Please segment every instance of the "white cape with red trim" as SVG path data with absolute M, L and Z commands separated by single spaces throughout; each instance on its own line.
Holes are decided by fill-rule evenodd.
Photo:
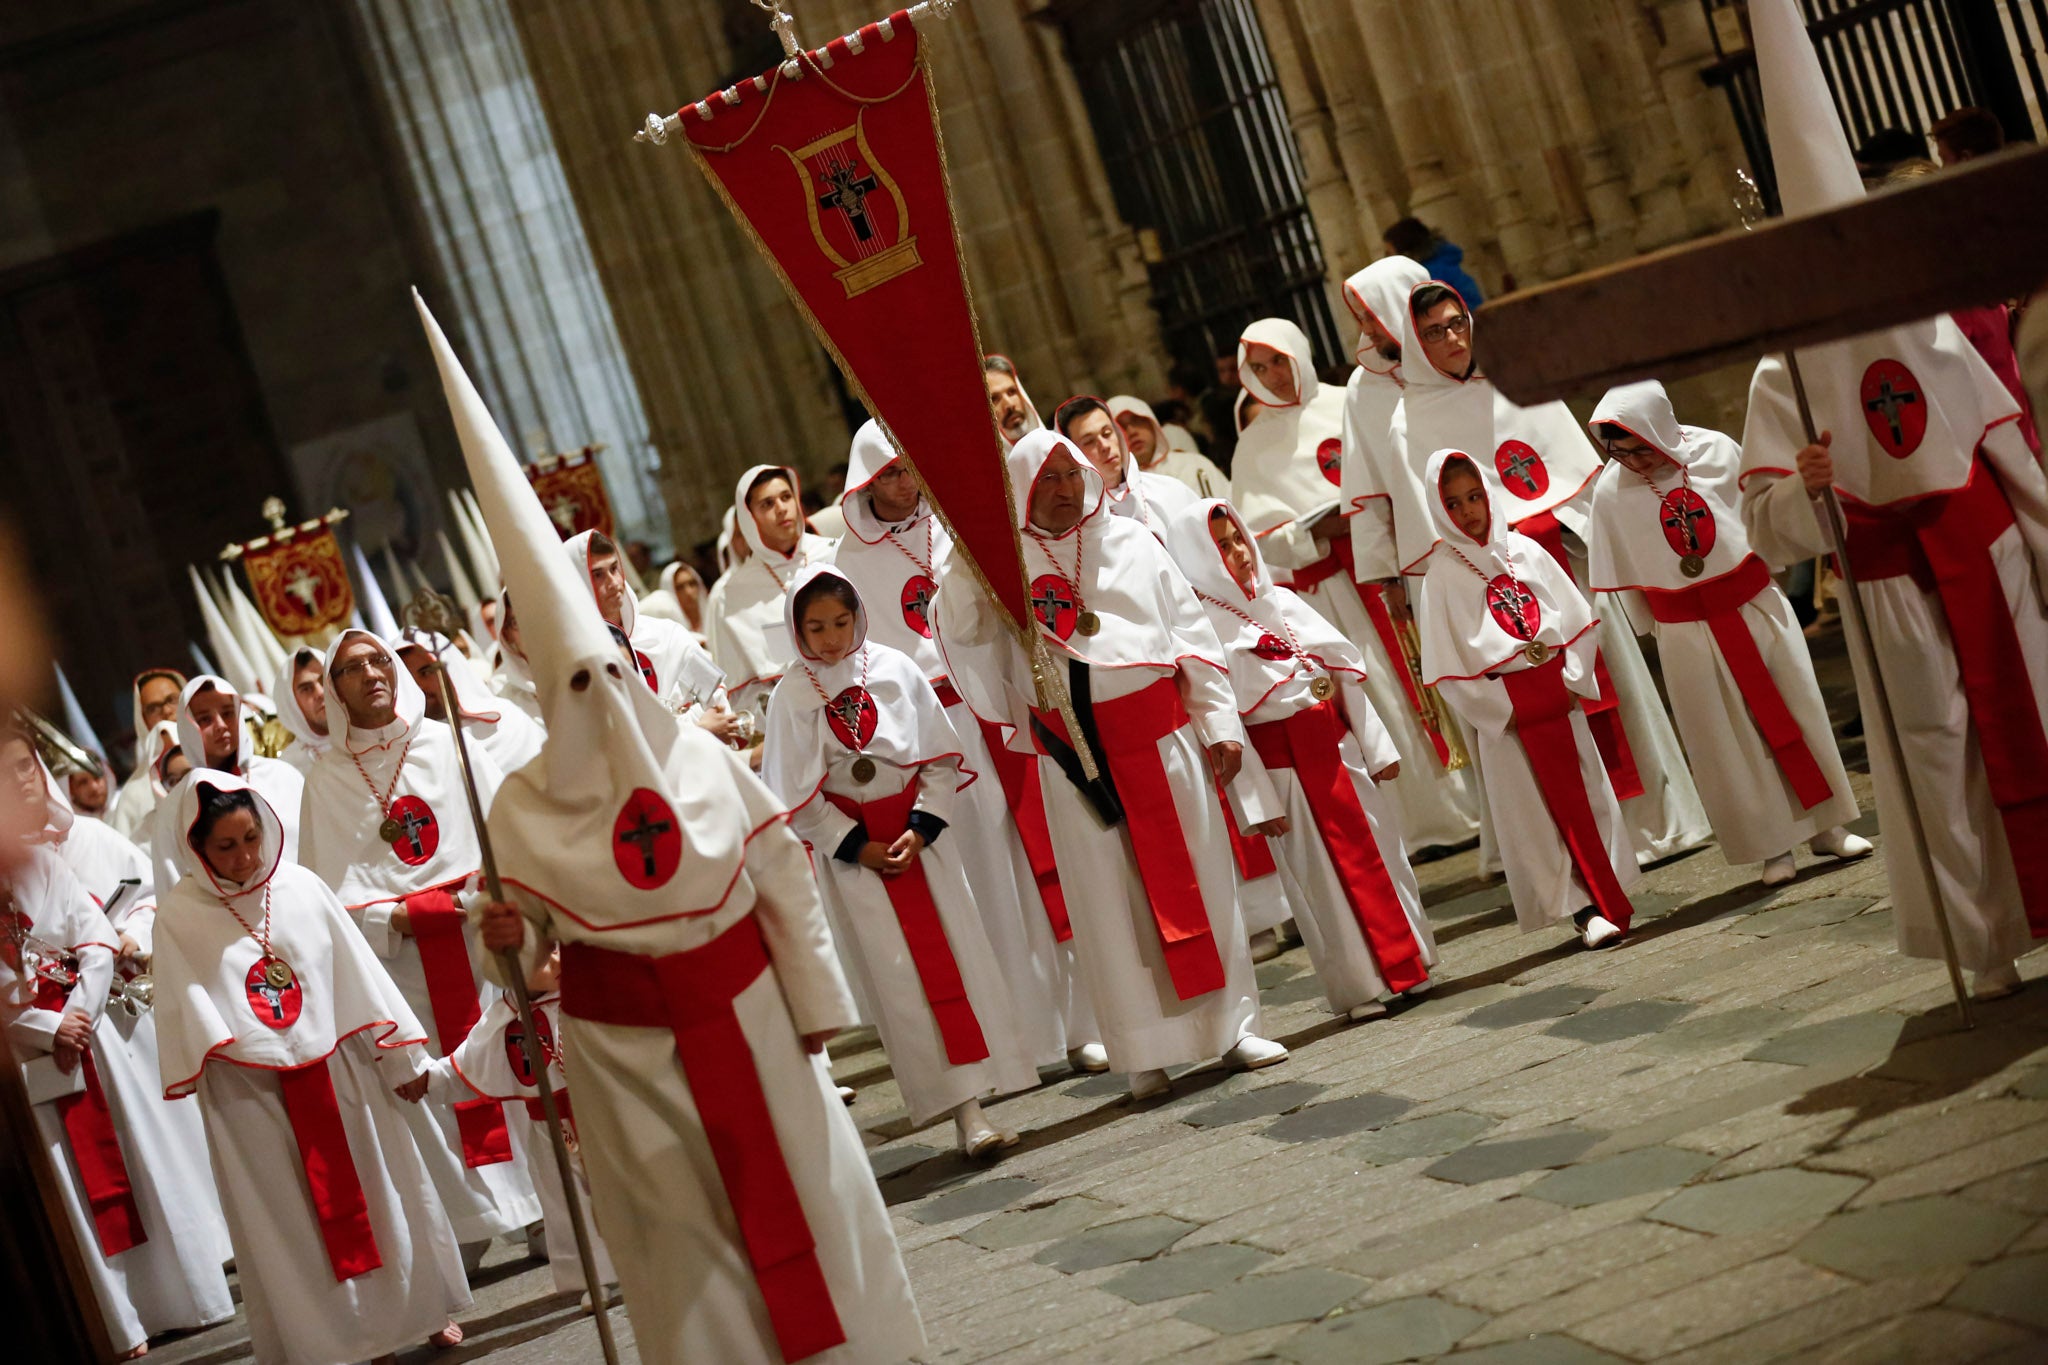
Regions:
M 1618 592 L 1641 587 L 1677 592 L 1709 584 L 1740 567 L 1751 552 L 1740 514 L 1740 447 L 1722 432 L 1679 424 L 1661 384 L 1646 381 L 1611 389 L 1599 402 L 1589 425 L 1618 423 L 1668 458 L 1648 479 L 1611 460 L 1596 482 L 1589 510 L 1587 577 L 1595 591 Z M 1698 553 L 1704 565 L 1700 574 L 1688 577 L 1680 566 L 1686 553 Z

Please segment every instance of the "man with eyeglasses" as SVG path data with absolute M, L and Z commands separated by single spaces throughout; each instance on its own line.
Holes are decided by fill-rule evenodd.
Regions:
M 1419 577 L 1437 544 L 1422 474 L 1432 453 L 1449 447 L 1488 462 L 1497 473 L 1506 505 L 1494 511 L 1511 527 L 1541 544 L 1594 602 L 1594 614 L 1606 622 L 1598 628 L 1595 668 L 1600 697 L 1583 705 L 1641 863 L 1667 857 L 1704 842 L 1712 832 L 1676 735 L 1619 603 L 1588 592 L 1584 575 L 1586 504 L 1603 463 L 1585 430 L 1562 401 L 1524 408 L 1501 395 L 1475 365 L 1473 314 L 1455 288 L 1432 280 L 1415 286 L 1398 313 L 1404 386 L 1389 437 L 1413 482 L 1390 500 L 1402 572 Z
M 148 839 L 149 817 L 157 805 L 151 770 L 161 752 L 150 752 L 152 734 L 160 723 L 175 719 L 178 697 L 186 682 L 183 673 L 170 669 L 148 669 L 136 676 L 131 693 L 135 731 L 135 761 L 133 771 L 117 793 L 106 821 L 117 833 L 134 840 Z
M 452 731 L 444 722 L 428 718 L 422 689 L 386 642 L 354 628 L 339 635 L 325 659 L 326 713 L 332 749 L 309 769 L 300 820 L 301 862 L 335 891 L 428 1033 L 428 1052 L 445 1057 L 466 1037 L 482 1009 L 472 930 L 456 896 L 482 863 Z M 455 1104 L 430 1096 L 405 1113 L 471 1272 L 492 1237 L 518 1233 L 540 1218 L 540 1205 L 523 1162 L 513 1151 L 500 1105 L 480 1098 Z M 499 766 L 479 743 L 467 752 L 483 809 L 487 814 L 503 777 Z

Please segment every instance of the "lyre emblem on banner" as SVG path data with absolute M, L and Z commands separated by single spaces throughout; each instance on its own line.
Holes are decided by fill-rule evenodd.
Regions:
M 801 183 L 811 233 L 820 250 L 838 268 L 833 272 L 851 299 L 921 265 L 915 236 L 910 234 L 907 201 L 897 184 L 874 155 L 857 115 L 854 124 L 816 139 L 793 151 L 779 144 Z

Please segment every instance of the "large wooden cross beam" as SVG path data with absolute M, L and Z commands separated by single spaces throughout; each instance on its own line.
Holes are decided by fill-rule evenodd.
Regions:
M 1503 297 L 1482 307 L 1474 340 L 1479 367 L 1507 397 L 1526 405 L 1575 395 L 1594 396 L 1613 385 L 1651 377 L 1668 381 L 1771 353 L 1847 337 L 1989 301 L 2025 296 L 2048 281 L 2048 147 L 2008 150 L 1820 214 L 1781 220 L 1670 248 Z

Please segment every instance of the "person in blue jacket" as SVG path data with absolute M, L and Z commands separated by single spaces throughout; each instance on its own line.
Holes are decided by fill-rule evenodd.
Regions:
M 1476 310 L 1483 301 L 1483 294 L 1476 280 L 1462 268 L 1462 247 L 1448 241 L 1434 229 L 1413 217 L 1406 217 L 1393 223 L 1382 236 L 1390 254 L 1404 255 L 1422 264 L 1434 279 L 1451 286 L 1460 294 L 1470 309 Z

